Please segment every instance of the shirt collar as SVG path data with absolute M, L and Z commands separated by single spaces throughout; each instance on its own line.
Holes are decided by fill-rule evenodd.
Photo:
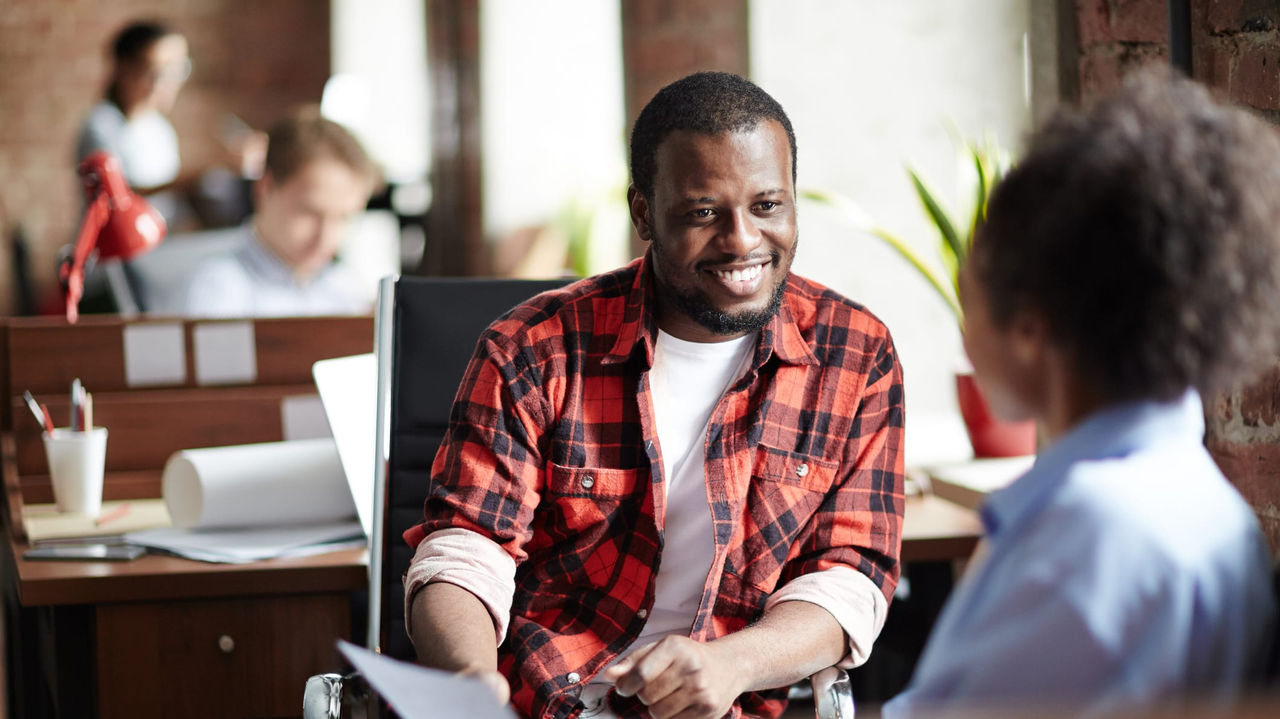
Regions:
M 1202 442 L 1204 431 L 1203 407 L 1199 393 L 1189 388 L 1179 397 L 1167 403 L 1147 400 L 1122 403 L 1099 410 L 1086 418 L 1058 441 L 1040 452 L 1030 470 L 1007 487 L 992 493 L 982 507 L 981 514 L 988 535 L 1010 530 L 1033 515 L 1048 503 L 1056 489 L 1066 481 L 1069 467 L 1080 461 L 1122 457 L 1142 448 L 1163 442 Z
M 282 260 L 264 244 L 253 225 L 251 221 L 246 224 L 248 232 L 248 240 L 243 247 L 242 256 L 244 263 L 255 272 L 270 282 L 278 284 L 303 287 L 310 283 L 298 281 L 289 265 Z
M 652 285 L 653 281 L 651 251 L 647 250 L 642 257 L 630 263 L 629 268 L 635 268 L 635 274 L 628 294 L 624 316 L 611 351 L 602 360 L 603 365 L 625 362 L 640 346 L 644 348 L 646 366 L 652 367 L 657 328 Z M 793 291 L 788 285 L 780 308 L 760 332 L 752 368 L 760 368 L 775 354 L 783 363 L 817 365 L 818 361 L 804 337 L 791 310 L 790 301 Z

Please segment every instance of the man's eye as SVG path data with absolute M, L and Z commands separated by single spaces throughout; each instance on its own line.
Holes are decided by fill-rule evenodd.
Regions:
M 759 204 L 759 209 L 766 211 L 770 211 L 778 207 L 779 203 L 774 201 L 764 201 Z
M 690 214 L 694 217 L 701 218 L 707 218 L 712 216 L 713 210 L 709 208 L 701 208 L 693 210 Z

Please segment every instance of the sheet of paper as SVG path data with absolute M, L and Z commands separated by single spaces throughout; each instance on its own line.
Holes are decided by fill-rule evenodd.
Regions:
M 199 385 L 248 384 L 256 381 L 256 348 L 253 322 L 249 321 L 237 322 L 213 322 L 197 324 L 193 330 L 196 381 Z
M 175 526 L 189 528 L 252 527 L 336 521 L 353 517 L 356 512 L 333 438 L 315 439 L 181 450 L 171 456 L 165 464 L 161 479 L 163 496 Z
M 313 364 L 313 374 L 335 442 L 342 466 L 358 515 L 368 534 L 372 536 L 373 526 L 374 474 L 376 463 L 376 414 L 377 368 L 374 354 L 366 354 L 322 360 Z
M 329 423 L 326 417 L 323 404 L 319 395 L 300 395 L 282 398 L 281 405 L 282 435 L 285 441 L 321 438 L 327 438 L 332 436 Z
M 366 542 L 362 528 L 356 520 L 315 524 L 248 529 L 228 529 L 194 530 L 171 527 L 131 532 L 124 535 L 124 541 L 202 561 L 229 563 L 245 563 L 265 559 L 312 554 L 347 547 L 364 546 Z
M 186 382 L 186 357 L 182 323 L 135 323 L 126 325 L 123 330 L 123 341 L 126 385 L 132 388 L 165 385 L 179 385 Z
M 515 715 L 510 708 L 500 705 L 491 691 L 479 681 L 389 658 L 339 639 L 338 647 L 343 654 L 399 716 L 405 719 L 453 719 L 460 716 L 469 719 L 514 719 Z

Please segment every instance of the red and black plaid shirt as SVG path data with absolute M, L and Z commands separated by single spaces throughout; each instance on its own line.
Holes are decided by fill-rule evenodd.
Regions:
M 499 653 L 500 668 L 511 680 L 513 705 L 525 715 L 561 719 L 577 714 L 581 687 L 639 636 L 652 603 L 659 560 L 680 561 L 679 547 L 663 548 L 664 478 L 648 378 L 657 332 L 647 256 L 619 270 L 543 294 L 504 315 L 483 334 L 458 391 L 447 437 L 433 464 L 424 522 L 404 533 L 412 547 L 433 531 L 459 526 L 490 538 L 511 554 L 518 568 L 510 628 Z M 903 393 L 900 367 L 887 329 L 866 310 L 816 283 L 791 274 L 780 312 L 760 332 L 750 368 L 715 406 L 706 439 L 706 482 L 715 535 L 715 556 L 690 635 L 702 642 L 740 630 L 760 617 L 769 593 L 798 576 L 840 564 L 861 571 L 890 598 L 897 582 L 903 495 Z M 732 715 L 775 717 L 785 708 L 784 691 L 743 694 Z M 643 709 L 614 697 L 614 709 L 626 717 Z

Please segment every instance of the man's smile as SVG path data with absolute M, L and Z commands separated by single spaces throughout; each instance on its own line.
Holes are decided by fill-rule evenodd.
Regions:
M 731 294 L 742 297 L 747 297 L 757 292 L 761 286 L 765 267 L 771 263 L 771 259 L 765 259 L 746 264 L 724 267 L 709 268 L 704 271 L 715 279 L 719 285 Z

